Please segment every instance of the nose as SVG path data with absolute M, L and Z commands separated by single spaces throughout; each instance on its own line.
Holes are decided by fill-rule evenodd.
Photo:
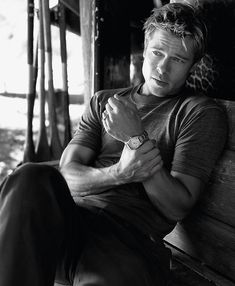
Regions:
M 168 72 L 169 66 L 168 59 L 165 58 L 163 59 L 162 60 L 158 62 L 156 69 L 160 76 L 161 75 L 162 75 Z

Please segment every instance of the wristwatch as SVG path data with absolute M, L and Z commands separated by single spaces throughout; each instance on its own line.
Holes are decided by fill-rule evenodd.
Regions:
M 130 149 L 134 150 L 138 149 L 141 145 L 149 139 L 147 131 L 144 131 L 142 135 L 130 137 L 130 139 L 125 143 Z

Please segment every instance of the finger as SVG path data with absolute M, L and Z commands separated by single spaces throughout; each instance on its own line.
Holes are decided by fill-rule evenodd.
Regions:
M 145 165 L 144 163 L 144 169 L 145 167 L 148 171 L 148 169 L 150 170 L 161 163 L 162 161 L 162 160 L 161 156 L 158 156 L 152 159 L 153 160 L 146 161 Z
M 120 94 L 116 94 L 115 93 L 114 98 L 120 101 L 124 100 L 123 99 L 123 96 L 119 95 Z
M 144 181 L 145 180 L 151 177 L 162 169 L 163 165 L 162 160 L 159 164 L 155 165 L 149 169 L 145 169 L 145 173 L 144 171 L 145 175 L 143 176 L 145 177 Z
M 103 117 L 102 120 L 102 122 L 106 132 L 107 132 L 108 134 L 110 129 L 108 115 L 107 117 Z
M 160 164 L 155 165 L 151 170 L 151 175 L 153 175 L 162 169 L 163 165 L 163 161 L 162 160 L 158 163 Z
M 131 109 L 136 111 L 137 110 L 136 105 L 132 102 L 128 100 L 127 99 L 127 98 L 118 94 L 115 94 L 114 97 L 116 99 L 125 106 Z
M 104 110 L 102 113 L 102 120 L 106 119 L 106 118 L 108 115 L 107 110 Z
M 126 98 L 128 97 L 121 95 L 123 94 L 120 94 L 116 93 L 115 95 L 114 93 L 114 98 L 115 98 L 120 101 L 125 102 L 126 102 Z
M 155 146 L 150 150 L 148 151 L 150 152 L 146 152 L 145 155 L 148 160 L 148 157 L 151 161 L 151 158 L 154 158 L 158 156 L 162 157 L 161 156 L 160 150 L 156 147 Z
M 115 111 L 123 106 L 123 105 L 122 101 L 119 100 L 114 97 L 110 97 L 108 100 L 108 104 L 112 107 L 112 109 L 116 110 Z
M 155 148 L 158 150 L 159 150 L 156 145 L 157 145 L 156 142 L 156 140 L 152 139 L 151 139 L 147 141 L 138 149 L 144 154 L 147 153 L 151 150 Z
M 109 103 L 108 102 L 105 106 L 108 116 L 112 116 L 111 115 L 113 111 L 113 109 Z

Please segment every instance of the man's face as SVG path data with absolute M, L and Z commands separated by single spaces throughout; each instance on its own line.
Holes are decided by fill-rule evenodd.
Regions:
M 144 52 L 144 60 L 142 69 L 145 80 L 143 87 L 143 94 L 148 95 L 154 95 L 162 97 L 176 94 L 183 86 L 190 72 L 193 68 L 194 60 L 194 53 L 193 40 L 188 37 L 184 38 L 184 45 L 182 39 L 165 30 L 158 29 L 152 34 Z

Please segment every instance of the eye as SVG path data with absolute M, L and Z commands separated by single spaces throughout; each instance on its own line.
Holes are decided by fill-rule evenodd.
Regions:
M 174 59 L 172 60 L 178 63 L 184 63 L 185 61 L 183 59 L 176 57 L 171 58 Z
M 160 51 L 154 50 L 151 52 L 155 55 L 153 56 L 161 56 L 162 54 Z

